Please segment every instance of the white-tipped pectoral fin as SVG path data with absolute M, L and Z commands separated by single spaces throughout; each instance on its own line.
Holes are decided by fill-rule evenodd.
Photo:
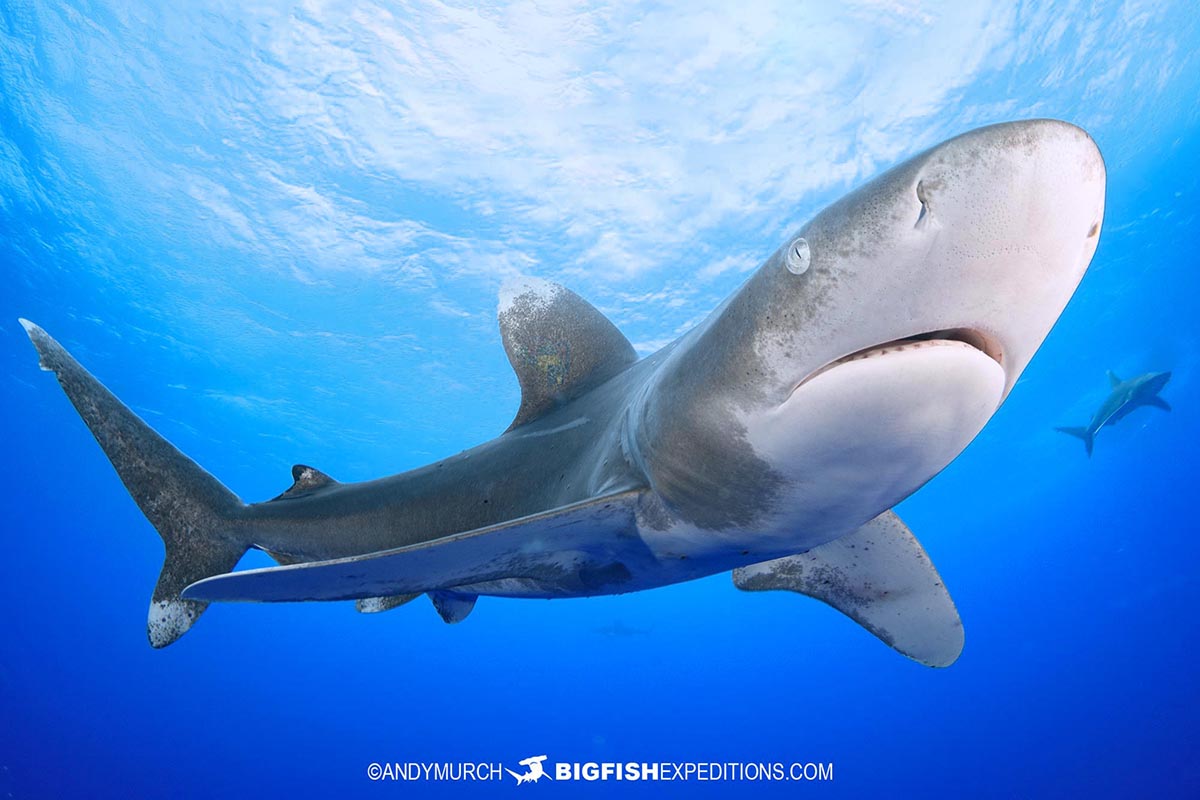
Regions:
M 955 606 L 931 560 L 906 525 L 889 510 L 852 533 L 804 553 L 736 569 L 733 573 L 734 585 L 745 591 L 788 590 L 816 598 L 845 613 L 895 650 L 929 667 L 945 667 L 953 663 L 961 653 L 964 639 L 962 624 Z

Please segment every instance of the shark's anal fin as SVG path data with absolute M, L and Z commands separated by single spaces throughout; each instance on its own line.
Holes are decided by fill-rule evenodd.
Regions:
M 361 613 L 370 614 L 384 612 L 404 605 L 419 597 L 419 593 L 404 594 L 380 597 L 363 598 L 356 601 L 356 610 Z
M 477 595 L 448 591 L 435 591 L 428 594 L 437 612 L 444 622 L 451 624 L 460 622 L 466 618 L 474 608 L 477 599 Z
M 874 635 L 904 655 L 931 667 L 947 667 L 957 659 L 963 647 L 963 628 L 957 610 L 932 562 L 904 523 L 889 510 L 855 532 L 801 554 L 736 569 L 732 577 L 739 590 L 788 590 L 819 599 L 853 618 Z
M 595 308 L 573 292 L 559 285 L 539 280 L 526 279 L 524 283 L 506 285 L 501 294 L 498 316 L 504 348 L 521 386 L 521 405 L 510 429 L 524 424 L 616 375 L 638 359 L 633 347 L 614 325 Z

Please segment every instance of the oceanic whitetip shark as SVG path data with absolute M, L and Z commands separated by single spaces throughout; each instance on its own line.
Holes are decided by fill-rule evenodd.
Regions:
M 941 578 L 917 540 L 891 509 L 942 470 L 968 445 L 1002 403 L 1070 298 L 1095 252 L 1103 215 L 1106 173 L 1100 153 L 1086 132 L 1067 123 L 1039 119 L 991 126 L 956 137 L 887 171 L 821 212 L 781 247 L 697 327 L 643 360 L 617 328 L 575 293 L 538 280 L 503 291 L 498 313 L 503 344 L 523 392 L 518 413 L 504 434 L 463 453 L 405 473 L 361 483 L 341 483 L 306 465 L 293 468 L 293 485 L 271 501 L 247 504 L 148 427 L 40 328 L 23 320 L 44 369 L 52 371 L 165 544 L 165 562 L 152 597 L 147 634 L 155 648 L 175 642 L 212 601 L 358 600 L 361 611 L 386 610 L 425 592 L 447 622 L 463 620 L 479 595 L 539 598 L 594 596 L 644 590 L 730 570 L 742 590 L 786 589 L 819 599 L 847 614 L 901 653 L 930 666 L 947 666 L 963 648 L 962 623 Z M 264 550 L 283 566 L 231 572 L 249 547 Z
M 1147 406 L 1170 412 L 1171 406 L 1158 395 L 1171 378 L 1171 372 L 1148 373 L 1123 381 L 1110 370 L 1107 374 L 1111 389 L 1110 394 L 1095 413 L 1088 425 L 1081 427 L 1059 427 L 1055 430 L 1083 439 L 1088 456 L 1092 455 L 1095 437 L 1102 427 L 1113 425 L 1137 408 Z

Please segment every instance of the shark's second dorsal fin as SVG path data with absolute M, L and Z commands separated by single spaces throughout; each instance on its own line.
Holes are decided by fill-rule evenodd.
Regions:
M 338 482 L 320 471 L 307 465 L 297 464 L 292 467 L 293 485 L 275 499 L 286 499 L 309 493 L 328 486 L 334 485 Z
M 1123 382 L 1112 370 L 1107 370 L 1107 376 L 1111 387 L 1115 388 Z
M 543 280 L 526 278 L 522 282 L 507 284 L 501 292 L 498 316 L 504 348 L 518 379 L 522 392 L 521 405 L 510 429 L 524 424 L 616 375 L 638 359 L 633 347 L 614 325 L 590 304 L 566 288 Z

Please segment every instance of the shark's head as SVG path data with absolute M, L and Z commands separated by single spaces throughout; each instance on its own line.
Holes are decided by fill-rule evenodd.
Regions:
M 955 340 L 982 351 L 1002 369 L 1006 396 L 1062 311 L 1082 277 L 1097 246 L 1104 210 L 1105 168 L 1098 150 L 1086 131 L 1061 121 L 1038 120 L 990 126 L 957 137 L 895 167 L 821 212 L 771 257 L 739 294 L 738 304 L 753 307 L 753 330 L 748 337 L 778 381 L 765 380 L 761 387 L 770 395 L 788 394 L 819 371 L 835 369 L 846 358 L 889 358 L 898 366 L 909 357 L 899 347 L 915 340 Z
M 1165 372 L 1149 373 L 1140 378 L 1138 389 L 1147 394 L 1156 395 L 1164 388 L 1171 378 L 1172 374 L 1169 370 Z
M 777 486 L 754 502 L 792 509 L 787 524 L 832 531 L 872 517 L 912 492 L 944 467 L 972 440 L 1009 392 L 1071 297 L 1096 249 L 1103 216 L 1106 169 L 1094 143 L 1085 131 L 1064 122 L 1040 120 L 991 126 L 962 135 L 900 164 L 824 210 L 779 248 L 742 288 L 672 353 L 667 387 L 687 409 L 671 424 L 658 416 L 661 480 L 687 495 L 679 474 L 697 454 L 666 443 L 666 436 L 681 436 L 742 465 L 765 465 L 752 480 Z

